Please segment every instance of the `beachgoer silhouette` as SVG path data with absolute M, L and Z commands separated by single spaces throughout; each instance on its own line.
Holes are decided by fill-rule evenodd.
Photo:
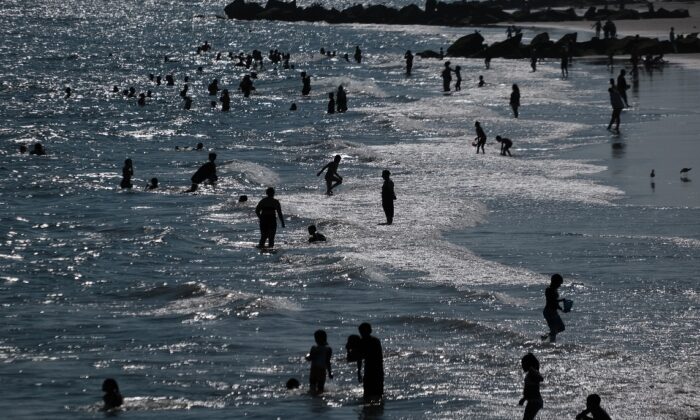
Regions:
M 591 27 L 591 28 L 595 28 L 595 38 L 600 38 L 601 28 L 602 30 L 602 24 L 600 20 L 597 20 Z
M 27 153 L 28 149 L 26 145 L 22 144 L 19 147 L 19 152 L 20 154 L 24 154 Z
M 335 112 L 335 103 L 334 94 L 335 93 L 331 92 L 329 93 L 328 94 L 329 100 L 327 108 L 327 113 L 330 114 L 334 114 Z
M 569 59 L 566 48 L 564 49 L 562 53 L 560 67 L 561 67 L 562 77 L 564 78 L 568 78 L 568 69 Z
M 386 224 L 390 226 L 393 222 L 394 212 L 394 202 L 396 199 L 394 188 L 394 182 L 390 178 L 391 174 L 389 170 L 382 170 L 382 177 L 384 180 L 382 187 L 381 195 L 382 199 L 382 207 L 386 217 Z
M 251 92 L 255 90 L 255 88 L 251 79 L 251 75 L 245 75 L 239 85 L 239 88 L 243 93 L 246 98 L 250 96 Z
M 341 155 L 335 155 L 334 160 L 325 165 L 316 175 L 319 176 L 326 170 L 325 180 L 327 189 L 326 190 L 326 195 L 330 196 L 333 195 L 333 189 L 342 183 L 342 178 L 337 172 L 339 164 L 341 160 Z
M 124 165 L 122 169 L 122 179 L 119 186 L 123 189 L 126 188 L 131 189 L 133 186 L 131 182 L 131 177 L 132 179 L 134 173 L 133 168 L 133 164 L 131 159 L 127 159 L 124 161 Z
M 317 330 L 314 334 L 314 339 L 316 343 L 310 350 L 308 355 L 306 356 L 306 360 L 311 362 L 310 373 L 309 377 L 310 383 L 310 393 L 317 394 L 323 393 L 327 374 L 329 379 L 333 378 L 331 365 L 332 351 L 331 347 L 327 344 L 327 333 L 323 330 Z
M 247 195 L 240 195 L 238 199 L 238 203 L 244 203 L 248 201 L 248 199 Z
M 153 176 L 147 186 L 147 190 L 151 190 L 156 189 L 158 188 L 159 184 L 158 178 L 154 177 Z
M 161 79 L 162 81 L 161 75 L 158 75 L 156 78 L 156 85 L 160 86 L 161 84 Z
M 531 50 L 531 54 L 530 63 L 532 71 L 532 72 L 536 72 L 537 68 L 538 55 L 537 49 L 533 47 Z
M 175 85 L 175 81 L 173 76 L 172 74 L 168 74 L 167 76 L 166 74 L 166 85 L 169 86 L 173 86 Z
M 123 398 L 120 393 L 118 385 L 115 379 L 109 378 L 104 380 L 102 386 L 102 390 L 105 394 L 103 395 L 103 399 L 104 405 L 102 410 L 110 410 L 118 407 L 123 404 Z
M 441 47 L 439 51 L 439 58 L 440 60 L 444 59 L 444 51 L 442 47 Z
M 136 91 L 134 87 L 130 87 L 128 91 L 127 97 L 131 98 L 136 97 Z
M 66 99 L 72 96 L 72 91 L 70 87 L 66 87 L 64 91 L 65 91 L 65 97 Z
M 538 359 L 531 353 L 527 353 L 521 360 L 521 367 L 526 374 L 524 380 L 523 396 L 517 404 L 522 405 L 527 401 L 523 417 L 523 420 L 534 420 L 538 412 L 543 406 L 543 401 L 540 392 L 540 383 L 544 380 L 539 371 L 540 366 Z
M 354 54 L 354 58 L 357 63 L 361 63 L 362 57 L 362 52 L 359 47 L 360 46 L 356 46 Z
M 500 154 L 504 156 L 507 154 L 508 156 L 512 156 L 510 152 L 510 148 L 512 147 L 512 140 L 508 139 L 509 138 L 504 138 L 499 135 L 496 136 L 496 141 L 500 143 L 501 143 L 501 150 Z
M 454 70 L 456 80 L 455 87 L 455 91 L 460 91 L 461 89 L 461 83 L 462 79 L 461 74 L 461 68 L 460 66 L 456 66 Z
M 669 40 L 673 48 L 674 52 L 678 53 L 677 52 L 676 37 L 674 27 L 671 27 L 670 29 L 669 36 Z
M 308 96 L 310 92 L 311 88 L 311 79 L 309 75 L 308 77 L 306 72 L 301 72 L 302 84 L 303 82 L 302 91 L 302 95 L 304 96 Z
M 337 102 L 336 103 L 337 112 L 342 113 L 346 112 L 348 108 L 347 107 L 347 96 L 346 91 L 341 84 L 339 86 L 336 93 Z
M 208 88 L 207 87 L 210 96 L 214 96 L 217 95 L 218 91 L 220 90 L 218 84 L 218 79 L 213 79 L 212 82 L 209 83 Z
M 510 26 L 508 26 L 506 30 L 507 39 L 510 39 L 512 37 L 513 31 L 512 27 Z
M 480 122 L 476 121 L 475 124 L 476 137 L 475 139 L 476 153 L 479 154 L 479 150 L 480 148 L 485 155 L 484 145 L 486 144 L 487 138 L 486 134 L 481 126 Z
M 404 57 L 406 64 L 406 76 L 411 76 L 412 69 L 413 65 L 414 56 L 411 51 L 412 50 L 407 50 L 405 54 L 404 53 Z
M 183 88 L 180 92 L 180 96 L 183 98 L 185 98 L 187 95 L 189 88 L 189 86 L 186 82 Z
M 289 110 L 292 111 L 296 111 L 298 109 L 296 103 L 293 102 L 291 105 Z
M 276 217 L 278 215 L 283 229 L 285 224 L 281 207 L 280 202 L 274 198 L 275 192 L 274 188 L 270 187 L 266 189 L 267 197 L 263 198 L 256 206 L 255 212 L 259 219 L 259 222 L 261 237 L 257 248 L 265 249 L 265 242 L 268 241 L 268 247 L 273 249 L 277 226 Z
M 146 102 L 146 95 L 143 93 L 141 93 L 140 92 L 138 102 L 137 100 L 138 105 L 142 107 L 145 106 Z
M 184 109 L 186 110 L 190 110 L 193 102 L 192 98 L 188 96 L 187 95 L 184 99 Z
M 586 409 L 584 410 L 575 417 L 576 420 L 612 420 L 608 414 L 601 406 L 601 399 L 599 395 L 595 394 L 591 394 L 587 396 L 586 405 Z M 588 417 L 589 413 L 592 417 Z
M 317 242 L 321 242 L 326 241 L 326 237 L 324 235 L 317 231 L 317 229 L 315 225 L 312 225 L 308 226 L 308 231 L 309 235 L 308 242 L 312 243 Z
M 484 80 L 483 75 L 479 75 L 478 87 L 483 87 L 485 85 L 485 81 Z
M 623 99 L 615 85 L 614 79 L 610 79 L 610 86 L 608 90 L 610 98 L 610 102 L 612 107 L 612 113 L 610 121 L 607 129 L 610 130 L 614 122 L 615 124 L 615 131 L 619 132 L 620 118 L 621 112 L 625 105 Z
M 195 172 L 191 178 L 192 184 L 189 190 L 184 192 L 193 192 L 197 191 L 199 184 L 205 181 L 209 181 L 210 185 L 214 186 L 218 179 L 215 162 L 217 155 L 213 152 L 208 155 L 209 161 L 204 164 Z
M 555 274 L 551 276 L 550 286 L 546 288 L 545 293 L 546 303 L 543 314 L 550 330 L 549 334 L 542 335 L 543 340 L 549 338 L 549 341 L 553 343 L 556 342 L 556 336 L 565 330 L 565 326 L 561 318 L 558 313 L 559 310 L 563 310 L 559 303 L 565 300 L 563 299 L 559 299 L 558 289 L 563 283 L 563 277 L 559 274 Z
M 625 77 L 626 73 L 625 69 L 621 69 L 619 75 L 617 79 L 617 90 L 619 94 L 625 103 L 625 107 L 629 107 L 626 92 L 630 87 L 627 83 Z
M 357 362 L 359 371 L 361 371 L 364 360 L 364 375 L 360 378 L 363 385 L 365 401 L 374 401 L 381 400 L 383 393 L 384 378 L 382 346 L 379 339 L 371 335 L 372 329 L 370 323 L 362 323 L 358 328 L 361 336 L 360 347 L 360 358 Z
M 514 114 L 514 118 L 518 118 L 519 116 L 520 98 L 520 92 L 519 88 L 517 84 L 513 84 L 509 102 Z
M 451 76 L 452 70 L 450 67 L 450 61 L 448 61 L 444 63 L 444 68 L 442 71 L 441 75 L 443 82 L 443 91 L 445 92 L 449 92 L 450 90 L 450 85 L 452 77 Z
M 222 112 L 225 112 L 230 111 L 230 104 L 231 100 L 230 98 L 228 89 L 224 89 L 220 98 L 220 102 L 222 103 Z
M 119 91 L 119 89 L 117 85 L 114 85 L 112 91 L 112 93 L 118 93 Z
M 489 69 L 490 67 L 491 57 L 488 51 L 489 50 L 484 50 L 484 64 L 486 69 Z
M 290 378 L 286 383 L 286 385 L 285 385 L 288 390 L 297 389 L 300 387 L 300 381 L 295 378 Z
M 30 151 L 30 155 L 33 155 L 42 156 L 46 154 L 45 148 L 43 146 L 40 142 L 36 142 L 33 146 L 32 150 Z

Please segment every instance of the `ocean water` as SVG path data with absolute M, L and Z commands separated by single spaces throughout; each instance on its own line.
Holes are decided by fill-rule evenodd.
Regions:
M 576 59 L 568 80 L 560 79 L 558 62 L 544 62 L 531 74 L 528 62 L 494 59 L 488 71 L 479 60 L 451 59 L 462 68 L 463 91 L 445 97 L 440 91 L 440 61 L 416 59 L 412 78 L 403 76 L 403 51 L 444 48 L 472 28 L 413 27 L 231 21 L 215 18 L 226 4 L 209 1 L 5 1 L 1 10 L 0 163 L 0 221 L 0 375 L 4 383 L 0 409 L 3 418 L 102 418 L 100 384 L 105 377 L 116 377 L 126 398 L 122 418 L 309 418 L 510 419 L 522 416 L 520 356 L 531 350 L 542 361 L 544 407 L 539 419 L 573 418 L 584 407 L 586 394 L 597 392 L 615 419 L 688 419 L 700 417 L 699 320 L 700 195 L 693 174 L 681 181 L 679 168 L 697 166 L 699 70 L 671 63 L 661 71 L 641 71 L 617 136 L 605 130 L 610 113 L 606 80 L 613 76 L 598 59 Z M 344 340 L 367 320 L 384 346 L 386 379 L 384 406 L 363 406 L 354 366 L 344 362 Z M 248 100 L 235 91 L 244 70 L 194 50 L 207 39 L 215 52 L 280 49 L 291 52 L 294 71 L 268 66 L 258 71 L 257 90 Z M 308 382 L 308 365 L 303 359 L 318 328 L 326 329 L 335 354 L 335 377 L 322 399 L 283 388 L 290 376 Z M 278 231 L 278 252 L 260 255 L 254 248 L 259 234 L 253 208 L 268 186 L 276 187 L 288 225 Z M 562 295 L 576 302 L 556 345 L 538 341 L 546 326 L 541 311 L 550 274 L 563 273 Z M 181 194 L 207 153 L 174 149 L 199 143 L 216 152 L 220 183 L 195 194 Z M 397 195 L 395 225 L 381 226 L 381 170 L 391 169 Z M 323 180 L 314 174 L 337 153 L 344 157 L 339 170 L 346 180 L 331 199 L 323 195 Z M 232 111 L 224 113 L 209 109 L 206 86 L 214 77 L 232 91 Z M 348 90 L 350 112 L 326 116 L 326 94 L 342 83 Z M 366 55 L 362 65 L 319 56 L 319 47 L 350 53 L 359 44 Z M 155 92 L 144 108 L 110 91 L 113 85 Z M 475 120 L 481 121 L 489 137 L 485 155 L 476 155 L 471 144 Z M 127 157 L 134 160 L 135 189 L 119 190 L 120 168 Z M 513 119 L 507 102 L 511 83 L 518 83 L 522 93 L 521 119 Z M 17 154 L 18 145 L 42 141 L 49 154 L 42 157 Z M 513 159 L 497 155 L 496 134 L 514 139 Z M 314 222 L 330 240 L 324 244 L 307 244 L 306 226 Z M 189 75 L 194 109 L 185 112 L 178 92 Z M 177 87 L 155 86 L 146 75 L 174 73 Z M 300 97 L 302 69 L 313 75 L 311 97 Z M 482 28 L 488 43 L 505 37 L 501 28 Z M 162 185 L 155 193 L 141 188 L 155 175 Z M 236 203 L 241 193 L 250 196 L 249 204 Z M 66 85 L 74 89 L 72 98 L 63 99 Z M 479 73 L 489 85 L 476 88 Z M 648 175 L 652 167 L 657 173 L 653 186 Z M 294 100 L 300 111 L 287 111 Z

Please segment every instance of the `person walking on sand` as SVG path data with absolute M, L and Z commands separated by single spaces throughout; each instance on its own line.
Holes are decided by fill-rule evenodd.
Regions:
M 519 116 L 520 99 L 521 97 L 519 88 L 517 84 L 513 84 L 509 102 L 513 112 L 515 118 L 518 118 Z
M 384 181 L 381 192 L 382 202 L 382 207 L 385 214 L 386 220 L 386 225 L 390 225 L 393 223 L 394 211 L 394 202 L 396 199 L 394 188 L 394 184 L 390 177 L 391 174 L 389 170 L 382 170 L 382 177 Z
M 333 195 L 333 189 L 342 183 L 343 178 L 337 173 L 338 167 L 341 160 L 341 155 L 335 155 L 334 160 L 325 165 L 321 170 L 317 172 L 317 176 L 319 176 L 326 170 L 325 180 L 327 189 L 326 190 L 326 195 L 330 196 Z
M 259 219 L 259 223 L 261 236 L 258 248 L 263 249 L 265 248 L 265 242 L 268 241 L 268 248 L 274 248 L 274 243 L 277 227 L 276 216 L 279 216 L 280 221 L 283 228 L 285 227 L 284 219 L 281 208 L 280 202 L 274 198 L 275 194 L 274 188 L 270 187 L 266 191 L 266 197 L 261 200 L 256 207 L 255 212 Z
M 543 402 L 540 390 L 540 383 L 544 380 L 539 372 L 540 366 L 539 362 L 535 356 L 531 353 L 527 353 L 521 360 L 521 367 L 526 374 L 524 380 L 523 396 L 520 400 L 518 404 L 522 406 L 527 402 L 523 416 L 523 420 L 534 420 L 537 414 L 543 407 Z
M 615 131 L 619 132 L 620 121 L 620 117 L 622 110 L 624 107 L 624 103 L 623 99 L 615 85 L 614 79 L 610 79 L 610 86 L 608 90 L 610 98 L 610 102 L 612 107 L 612 115 L 607 129 L 610 130 L 614 122 L 615 125 Z
M 541 336 L 543 340 L 548 338 L 551 343 L 556 342 L 556 336 L 565 330 L 565 326 L 558 312 L 559 310 L 563 310 L 559 303 L 564 301 L 564 299 L 559 299 L 558 289 L 560 288 L 563 283 L 563 277 L 559 274 L 555 274 L 551 276 L 550 286 L 546 288 L 545 292 L 546 304 L 543 313 L 545 319 L 548 325 L 550 332 Z
M 327 342 L 327 333 L 323 330 L 317 330 L 314 334 L 315 345 L 311 347 L 310 351 L 306 356 L 306 360 L 311 362 L 309 380 L 311 393 L 317 395 L 323 393 L 327 374 L 329 379 L 333 378 L 331 365 L 332 349 Z

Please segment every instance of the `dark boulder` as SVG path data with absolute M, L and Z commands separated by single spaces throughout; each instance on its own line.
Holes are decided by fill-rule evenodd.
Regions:
M 530 44 L 531 48 L 533 46 L 538 46 L 538 44 L 543 44 L 549 42 L 550 40 L 549 36 L 547 32 L 544 32 L 537 35 L 531 40 Z
M 233 2 L 226 6 L 224 10 L 226 14 L 230 19 L 234 19 L 249 20 L 256 19 L 258 15 L 265 9 L 257 3 L 246 3 L 245 0 L 234 0 Z
M 486 48 L 486 54 L 491 57 L 516 58 L 522 58 L 526 56 L 521 47 L 520 43 L 522 39 L 522 34 L 518 34 L 510 38 L 500 42 L 496 42 Z
M 418 5 L 411 4 L 400 9 L 396 17 L 396 22 L 400 24 L 414 24 L 425 23 L 426 17 L 426 13 L 417 6 Z
M 416 55 L 422 58 L 432 58 L 441 59 L 443 58 L 439 53 L 432 50 L 427 50 L 420 52 L 416 53 Z
M 480 33 L 475 32 L 457 39 L 447 50 L 447 55 L 451 56 L 470 57 L 482 51 L 484 47 L 483 43 L 484 39 Z

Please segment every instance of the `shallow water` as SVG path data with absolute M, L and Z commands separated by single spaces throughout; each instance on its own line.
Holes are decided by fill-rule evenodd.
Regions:
M 696 162 L 698 72 L 674 64 L 651 74 L 642 72 L 618 137 L 604 130 L 608 119 L 607 70 L 593 60 L 577 60 L 568 80 L 560 80 L 557 62 L 542 63 L 534 74 L 526 61 L 493 60 L 490 71 L 479 60 L 452 59 L 462 67 L 463 91 L 447 97 L 440 94 L 439 61 L 416 59 L 413 78 L 403 77 L 403 51 L 441 48 L 470 29 L 228 21 L 214 18 L 224 4 L 122 0 L 118 2 L 10 2 L 2 9 L 2 85 L 1 170 L 7 180 L 0 188 L 2 206 L 0 371 L 6 384 L 0 409 L 11 418 L 99 418 L 100 381 L 115 376 L 127 398 L 123 414 L 139 418 L 189 417 L 460 418 L 506 419 L 521 416 L 519 357 L 531 350 L 542 360 L 544 419 L 570 418 L 583 408 L 586 394 L 598 391 L 613 419 L 690 418 L 698 415 L 698 287 L 694 269 L 700 254 L 699 197 L 696 182 L 681 182 L 678 170 Z M 364 320 L 372 323 L 385 351 L 386 401 L 383 407 L 363 407 L 353 367 L 343 362 L 344 339 Z M 219 51 L 290 50 L 296 71 L 268 67 L 258 72 L 257 91 L 249 100 L 234 92 L 243 70 L 193 51 L 206 39 Z M 292 375 L 306 382 L 308 367 L 303 360 L 317 328 L 325 328 L 335 352 L 336 377 L 323 399 L 285 391 L 282 384 Z M 268 185 L 276 186 L 289 226 L 278 233 L 279 252 L 262 255 L 252 249 L 258 238 L 253 206 Z M 561 294 L 575 300 L 574 312 L 563 316 L 568 328 L 555 347 L 538 341 L 545 327 L 542 317 L 543 291 L 551 272 L 562 272 L 566 281 Z M 218 154 L 219 185 L 194 195 L 180 194 L 207 153 L 173 150 L 200 142 Z M 383 227 L 379 195 L 383 168 L 391 169 L 398 194 L 396 224 Z M 346 180 L 333 198 L 323 197 L 323 180 L 313 174 L 338 152 L 344 157 L 339 170 Z M 232 113 L 209 110 L 206 84 L 215 77 L 232 90 Z M 348 88 L 350 112 L 325 116 L 326 93 L 341 83 Z M 319 57 L 320 46 L 350 53 L 360 44 L 366 55 L 362 65 Z M 113 85 L 155 91 L 145 108 L 110 92 Z M 120 166 L 126 157 L 134 159 L 135 191 L 119 191 Z M 486 155 L 476 156 L 470 144 L 477 118 L 490 136 Z M 520 120 L 512 119 L 507 103 L 512 82 L 524 92 Z M 16 154 L 19 143 L 44 142 L 49 154 L 40 158 Z M 194 108 L 184 112 L 178 93 L 185 75 L 190 77 Z M 496 133 L 514 139 L 514 159 L 497 156 Z M 322 245 L 306 243 L 306 226 L 315 222 L 330 241 Z M 146 75 L 174 71 L 177 87 L 154 86 Z M 300 70 L 312 73 L 312 97 L 300 98 Z M 163 188 L 150 194 L 140 188 L 155 175 Z M 502 29 L 481 29 L 488 41 L 503 38 Z M 75 91 L 72 99 L 62 99 L 67 84 Z M 249 204 L 236 204 L 239 194 L 250 196 Z M 490 85 L 475 88 L 479 73 Z M 296 114 L 286 111 L 293 100 L 300 106 Z M 653 190 L 647 172 L 658 172 Z

